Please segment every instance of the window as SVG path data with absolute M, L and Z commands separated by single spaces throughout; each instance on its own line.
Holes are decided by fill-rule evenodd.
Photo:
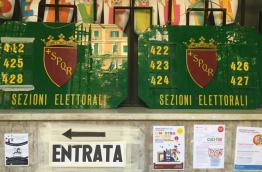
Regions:
M 117 53 L 118 51 L 118 47 L 115 43 L 113 46 L 113 53 Z
M 111 31 L 111 37 L 119 37 L 119 31 Z
M 99 36 L 99 31 L 94 31 L 94 38 L 98 38 Z
M 94 54 L 98 54 L 98 43 L 94 43 L 94 51 L 93 49 Z
M 123 51 L 124 53 L 128 53 L 128 46 L 126 45 L 123 46 Z

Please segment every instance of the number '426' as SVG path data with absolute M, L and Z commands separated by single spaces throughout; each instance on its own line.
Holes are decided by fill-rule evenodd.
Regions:
M 236 71 L 243 71 L 248 72 L 249 70 L 249 63 L 247 62 L 238 61 L 236 62 L 232 62 L 231 65 L 231 70 Z

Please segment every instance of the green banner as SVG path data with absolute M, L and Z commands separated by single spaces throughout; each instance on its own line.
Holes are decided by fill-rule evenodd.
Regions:
M 127 97 L 127 51 L 126 53 L 127 38 L 117 26 L 113 25 L 95 25 L 83 24 L 79 25 L 71 24 L 45 23 L 35 23 L 7 22 L 0 26 L 1 46 L 0 71 L 1 69 L 0 82 L 0 108 L 5 109 L 70 109 L 115 108 Z M 117 33 L 117 38 L 111 36 L 111 33 Z
M 179 27 L 170 26 L 166 27 L 155 27 L 141 36 L 139 40 L 139 87 L 138 85 L 139 96 L 149 108 L 178 109 L 252 109 L 258 107 L 261 103 L 261 61 L 260 57 L 262 52 L 261 43 L 261 37 L 253 29 L 246 27 L 234 27 L 229 26 L 225 27 L 191 27 L 183 26 Z

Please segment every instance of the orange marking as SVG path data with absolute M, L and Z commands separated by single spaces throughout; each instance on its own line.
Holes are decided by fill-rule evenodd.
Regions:
M 227 21 L 233 21 L 233 14 L 231 4 L 231 0 L 220 0 L 219 3 L 220 1 L 220 5 L 222 8 L 226 8 L 227 10 L 227 14 L 225 15 L 227 15 L 226 19 L 227 17 Z M 222 15 L 221 13 L 221 17 L 222 19 Z
M 59 22 L 66 23 L 68 23 L 69 18 L 70 8 L 59 8 Z M 55 9 L 53 8 L 49 8 L 47 17 L 47 21 L 45 22 L 55 22 Z M 71 3 L 70 2 L 66 2 L 66 0 L 62 0 L 58 2 L 60 2 L 60 4 L 67 5 L 71 5 Z M 55 4 L 55 0 L 51 0 L 50 3 L 51 4 Z

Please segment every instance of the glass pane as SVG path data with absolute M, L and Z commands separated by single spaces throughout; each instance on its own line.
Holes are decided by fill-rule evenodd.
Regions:
M 140 34 L 147 30 L 151 25 L 151 10 L 149 9 L 138 9 L 134 11 L 134 24 L 135 22 L 134 27 L 135 27 L 134 29 L 137 34 Z

